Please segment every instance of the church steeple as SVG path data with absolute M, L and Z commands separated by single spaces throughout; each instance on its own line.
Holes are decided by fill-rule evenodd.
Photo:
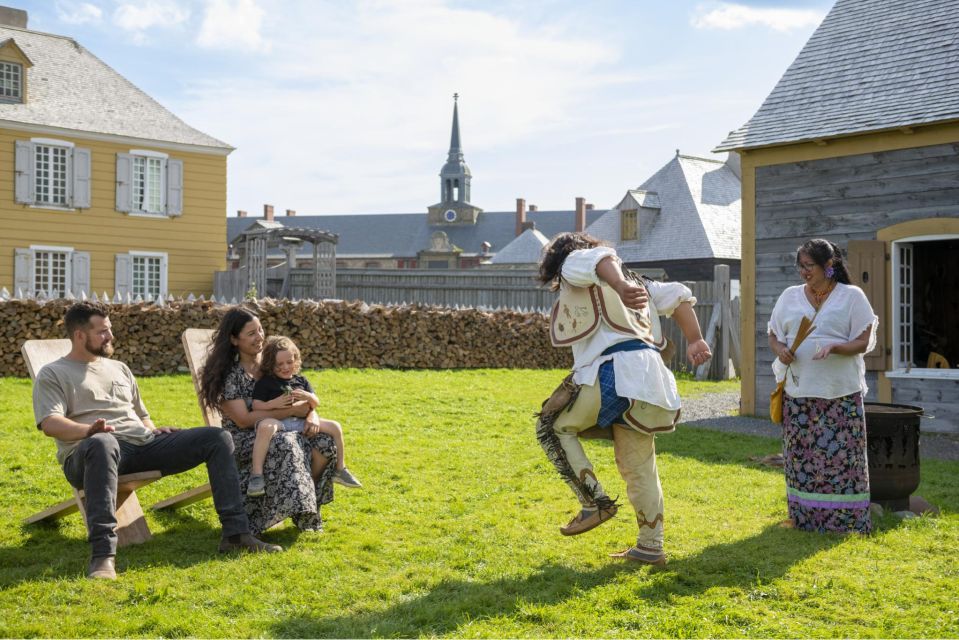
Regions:
M 482 210 L 470 204 L 471 173 L 465 162 L 461 141 L 458 111 L 458 92 L 454 96 L 454 104 L 450 142 L 447 160 L 440 171 L 441 191 L 441 200 L 438 204 L 428 207 L 430 224 L 455 223 L 474 223 Z

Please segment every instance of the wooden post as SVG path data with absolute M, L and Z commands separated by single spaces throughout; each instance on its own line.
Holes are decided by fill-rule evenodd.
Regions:
M 718 379 L 723 380 L 731 377 L 729 364 L 730 348 L 730 332 L 736 329 L 732 327 L 730 307 L 730 274 L 729 265 L 714 265 L 714 287 L 717 303 L 721 309 L 720 321 L 721 329 L 717 355 L 719 358 Z

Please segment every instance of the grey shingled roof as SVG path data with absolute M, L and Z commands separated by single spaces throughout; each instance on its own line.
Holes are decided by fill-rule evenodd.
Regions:
M 485 211 L 480 214 L 478 222 L 472 225 L 428 225 L 426 212 L 419 213 L 322 215 L 289 217 L 277 216 L 277 220 L 289 226 L 322 229 L 339 235 L 336 251 L 338 257 L 376 257 L 415 258 L 419 251 L 430 248 L 430 235 L 436 231 L 444 231 L 452 244 L 462 249 L 465 255 L 478 255 L 482 253 L 482 242 L 491 242 L 493 255 L 514 240 L 516 215 L 514 211 L 497 212 Z M 536 229 L 548 238 L 565 231 L 575 229 L 575 211 L 528 211 L 526 219 L 535 223 Z M 237 235 L 257 220 L 249 217 L 229 217 L 227 221 L 227 241 L 232 242 Z M 588 209 L 586 219 L 587 226 L 598 219 L 605 211 Z M 301 255 L 313 250 L 304 244 Z
M 656 193 L 658 208 L 640 209 L 640 218 L 653 220 L 651 225 L 642 227 L 638 240 L 623 242 L 621 238 L 620 210 L 614 208 L 586 228 L 589 233 L 615 244 L 619 256 L 627 263 L 656 262 L 666 260 L 710 258 L 741 259 L 741 182 L 733 169 L 725 162 L 685 155 L 677 155 L 639 187 L 639 191 Z
M 79 131 L 230 150 L 231 146 L 188 125 L 72 39 L 66 37 L 0 25 L 0 42 L 12 38 L 34 65 L 27 70 L 28 99 L 25 104 L 0 104 L 0 120 L 35 125 L 47 126 Z
M 757 112 L 742 128 L 733 132 L 717 147 L 716 151 L 753 148 L 948 121 L 959 120 L 959 0 L 838 0 Z
M 542 255 L 543 249 L 548 243 L 549 239 L 539 231 L 535 229 L 527 229 L 493 256 L 490 262 L 494 264 L 521 264 L 534 265 L 538 263 Z

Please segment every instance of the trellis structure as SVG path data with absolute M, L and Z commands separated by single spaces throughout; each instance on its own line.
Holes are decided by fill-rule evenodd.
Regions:
M 238 251 L 240 259 L 239 271 L 245 270 L 247 278 L 247 289 L 254 287 L 259 296 L 272 295 L 279 298 L 297 297 L 319 299 L 335 297 L 335 275 L 337 234 L 319 230 L 302 228 L 277 227 L 273 228 L 252 228 L 242 233 L 234 240 L 232 247 Z M 287 257 L 282 285 L 279 291 L 274 292 L 268 291 L 268 253 L 273 248 L 280 248 Z M 310 242 L 313 248 L 311 276 L 307 283 L 297 279 L 297 285 L 308 284 L 305 288 L 299 285 L 294 292 L 292 277 L 298 251 L 304 242 Z

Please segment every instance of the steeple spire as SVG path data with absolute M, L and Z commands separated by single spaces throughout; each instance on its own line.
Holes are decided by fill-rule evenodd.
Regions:
M 458 108 L 459 93 L 453 93 L 454 103 L 450 144 L 447 160 L 440 172 L 440 202 L 428 208 L 430 224 L 458 224 L 475 223 L 482 209 L 470 204 L 471 173 L 465 162 L 460 135 Z
M 464 157 L 460 140 L 460 136 L 458 116 L 458 93 L 454 93 L 454 105 L 450 147 L 448 155 L 448 162 L 454 162 L 458 163 L 464 161 Z

